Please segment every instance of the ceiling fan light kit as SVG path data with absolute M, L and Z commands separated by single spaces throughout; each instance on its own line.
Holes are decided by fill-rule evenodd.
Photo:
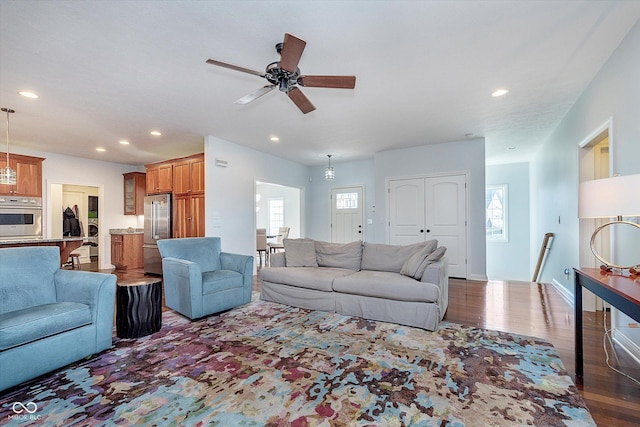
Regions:
M 243 105 L 247 104 L 270 92 L 277 87 L 282 92 L 286 93 L 291 101 L 305 114 L 315 110 L 315 107 L 297 86 L 308 87 L 333 88 L 344 89 L 354 89 L 356 76 L 342 76 L 302 75 L 298 65 L 307 42 L 285 32 L 284 41 L 275 45 L 277 53 L 281 56 L 280 61 L 273 62 L 267 65 L 264 73 L 213 59 L 208 59 L 206 63 L 258 76 L 266 79 L 270 84 L 238 99 L 235 103 Z

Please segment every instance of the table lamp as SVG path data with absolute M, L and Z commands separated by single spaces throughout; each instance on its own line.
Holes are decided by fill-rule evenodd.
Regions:
M 595 240 L 598 233 L 603 229 L 614 224 L 623 224 L 639 228 L 639 224 L 628 221 L 623 221 L 623 217 L 640 216 L 640 197 L 637 196 L 640 189 L 640 174 L 618 176 L 581 182 L 579 189 L 578 215 L 580 219 L 595 218 L 617 218 L 596 228 L 591 237 L 590 248 L 596 258 L 604 264 L 601 268 L 608 270 L 612 268 L 629 269 L 631 273 L 635 274 L 640 271 L 640 263 L 629 266 L 619 266 L 603 258 L 597 251 L 595 247 Z

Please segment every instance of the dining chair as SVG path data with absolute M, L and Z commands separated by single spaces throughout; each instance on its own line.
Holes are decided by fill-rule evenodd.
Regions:
M 259 258 L 260 266 L 262 266 L 262 257 L 264 254 L 264 264 L 266 267 L 268 260 L 268 254 L 269 254 L 267 242 L 266 228 L 257 228 L 256 231 L 256 246 Z
M 288 238 L 290 227 L 280 227 L 279 230 L 277 237 L 276 242 L 268 244 L 269 248 L 269 252 L 276 252 L 281 249 L 284 249 L 283 240 L 287 238 Z

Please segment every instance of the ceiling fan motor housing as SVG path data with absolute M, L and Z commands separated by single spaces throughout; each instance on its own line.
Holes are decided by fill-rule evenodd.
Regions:
M 272 84 L 278 86 L 279 90 L 286 93 L 292 87 L 298 84 L 298 79 L 300 75 L 300 69 L 296 67 L 296 72 L 292 73 L 280 67 L 280 61 L 272 62 L 266 67 L 265 74 L 265 78 Z

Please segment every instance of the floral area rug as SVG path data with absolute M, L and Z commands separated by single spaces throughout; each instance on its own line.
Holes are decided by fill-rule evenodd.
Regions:
M 114 348 L 0 395 L 0 424 L 56 426 L 207 426 L 251 426 L 256 425 L 289 426 L 502 426 L 525 425 L 552 426 L 596 426 L 552 345 L 538 339 L 446 323 L 436 332 L 259 301 L 193 323 L 173 312 L 164 312 L 161 331 L 140 339 L 114 339 Z

